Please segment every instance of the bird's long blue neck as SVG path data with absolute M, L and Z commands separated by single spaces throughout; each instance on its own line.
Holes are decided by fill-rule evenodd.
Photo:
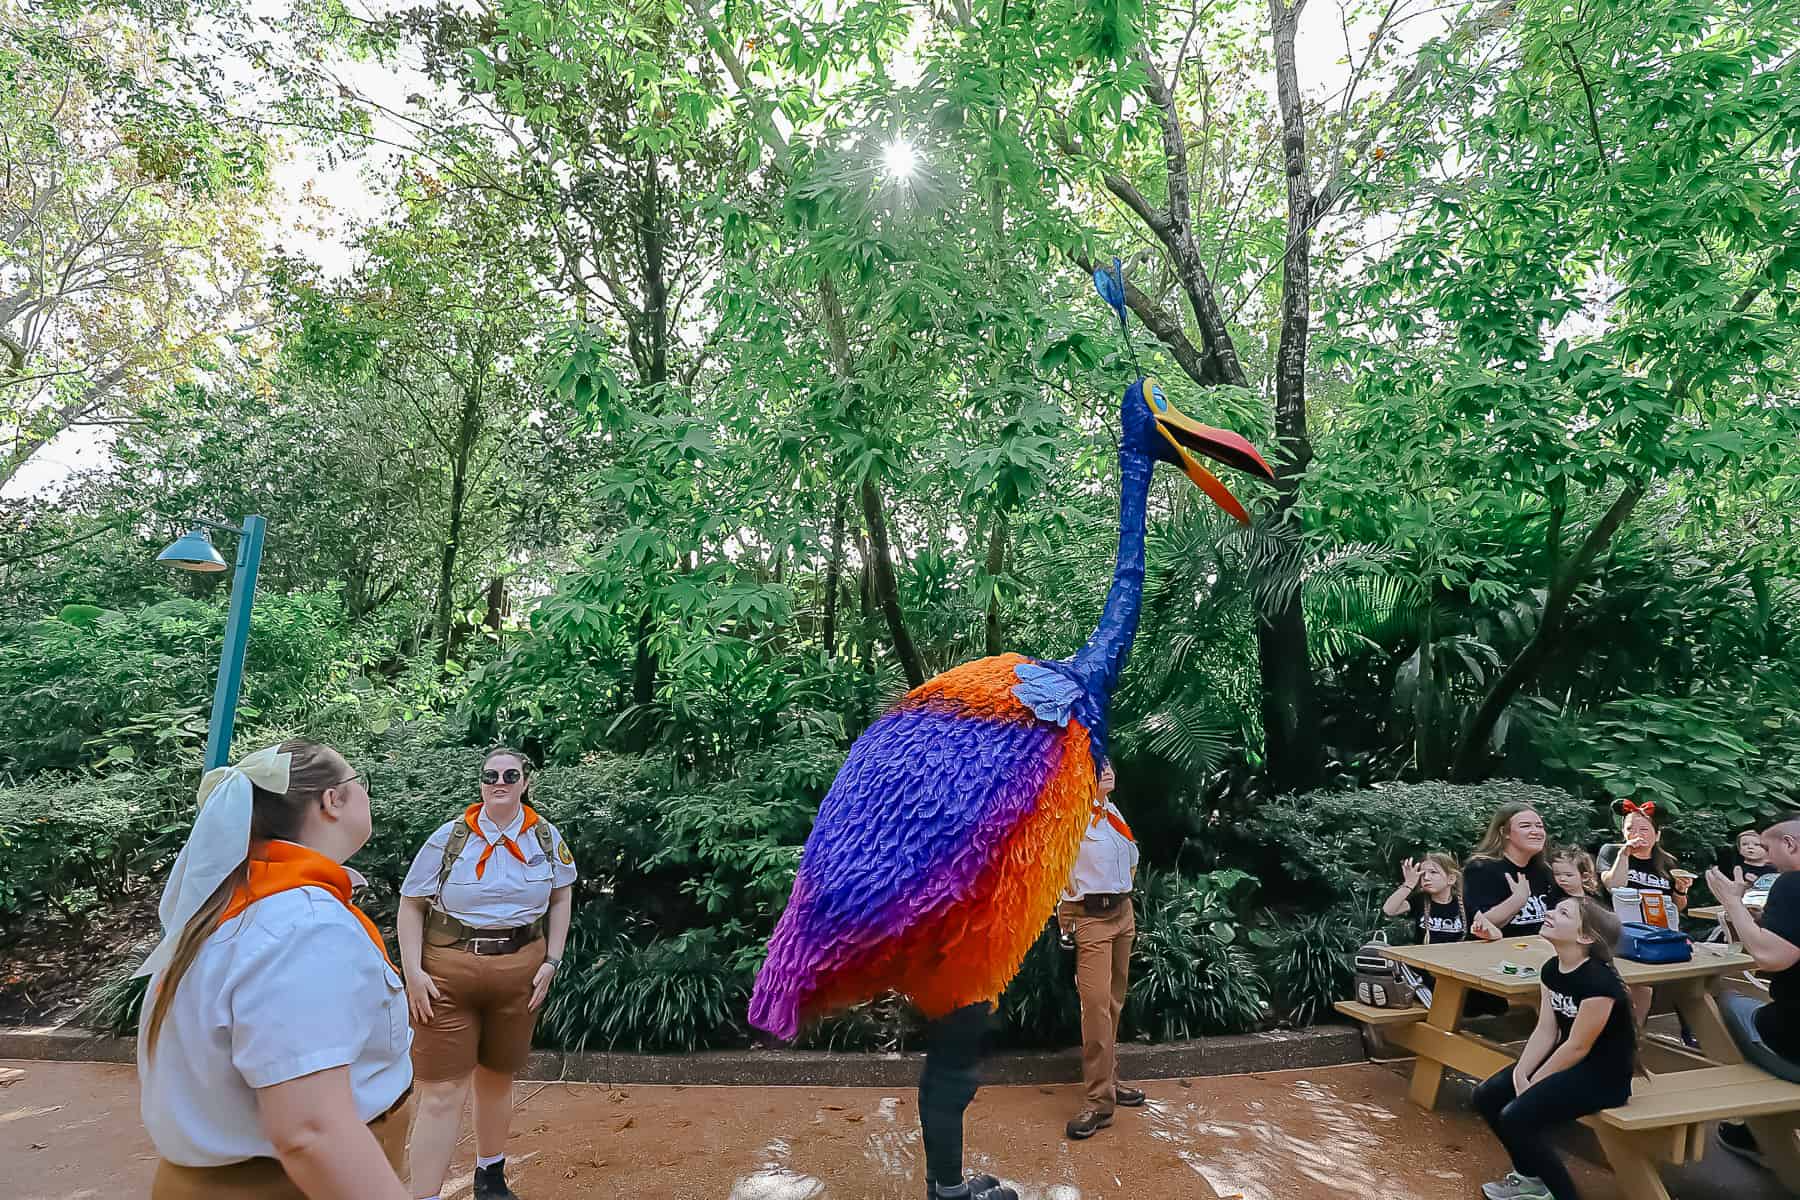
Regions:
M 1085 645 L 1069 663 L 1073 672 L 1089 694 L 1104 703 L 1110 697 L 1128 658 L 1139 622 L 1145 574 L 1146 505 L 1153 464 L 1147 456 L 1122 447 L 1120 456 L 1121 484 L 1118 555 L 1114 576 L 1099 623 Z

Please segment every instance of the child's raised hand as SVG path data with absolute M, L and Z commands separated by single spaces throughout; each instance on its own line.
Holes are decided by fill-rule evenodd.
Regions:
M 1420 883 L 1422 867 L 1413 858 L 1409 857 L 1403 860 L 1401 867 L 1403 882 L 1409 889 L 1417 889 Z

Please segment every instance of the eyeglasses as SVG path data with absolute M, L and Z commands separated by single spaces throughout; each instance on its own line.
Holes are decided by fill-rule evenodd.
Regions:
M 486 769 L 481 772 L 480 779 L 483 785 L 508 784 L 516 784 L 523 778 L 523 772 L 517 768 L 508 768 L 503 771 L 492 769 Z
M 367 778 L 364 772 L 357 772 L 339 781 L 330 786 L 337 787 L 341 787 L 346 784 L 352 782 L 358 782 L 367 792 L 368 788 Z

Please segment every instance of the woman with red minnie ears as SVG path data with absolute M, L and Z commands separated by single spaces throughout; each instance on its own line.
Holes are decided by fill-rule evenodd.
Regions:
M 436 1199 L 440 1194 L 461 1129 L 463 1109 L 473 1085 L 476 1137 L 475 1200 L 514 1200 L 505 1177 L 505 1150 L 513 1109 L 513 1081 L 529 1057 L 536 1018 L 558 968 L 569 928 L 576 867 L 563 837 L 528 805 L 529 763 L 520 752 L 502 748 L 488 752 L 479 775 L 481 800 L 432 834 L 417 855 L 401 888 L 398 933 L 415 1036 L 413 1058 L 419 1089 L 419 1110 L 411 1141 L 410 1161 L 414 1196 Z
M 398 1174 L 404 1156 L 412 1078 L 403 985 L 372 922 L 350 900 L 359 878 L 343 865 L 371 836 L 369 797 L 363 782 L 335 750 L 308 741 L 288 741 L 204 776 L 194 828 L 171 872 L 160 907 L 164 938 L 137 974 L 152 976 L 137 1039 L 143 1119 L 161 1158 L 150 1193 L 153 1200 L 401 1200 L 408 1196 Z

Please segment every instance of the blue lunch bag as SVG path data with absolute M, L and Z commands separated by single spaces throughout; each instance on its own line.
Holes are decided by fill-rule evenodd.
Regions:
M 1626 922 L 1622 924 L 1618 953 L 1622 957 L 1639 963 L 1656 964 L 1685 962 L 1691 960 L 1693 953 L 1691 937 L 1682 932 L 1638 922 Z

